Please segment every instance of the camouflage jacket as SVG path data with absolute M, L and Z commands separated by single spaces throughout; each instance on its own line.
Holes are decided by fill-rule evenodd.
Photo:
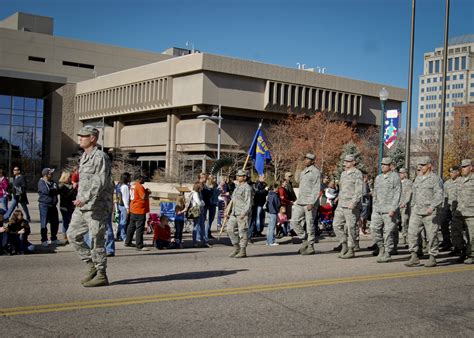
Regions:
M 320 179 L 321 175 L 319 169 L 312 165 L 305 168 L 300 175 L 299 190 L 298 198 L 296 203 L 300 205 L 314 205 L 319 197 L 320 187 Z
M 111 171 L 111 165 L 108 156 L 96 147 L 90 153 L 89 155 L 84 152 L 80 160 L 79 171 L 79 181 L 77 199 L 85 203 L 83 207 L 79 208 L 83 211 L 89 211 L 112 212 L 113 200 L 113 194 L 114 186 Z
M 470 172 L 470 175 L 466 177 L 459 177 L 456 181 L 460 180 L 457 186 L 457 202 L 458 204 L 457 209 L 463 216 L 468 217 L 474 217 L 474 174 Z
M 233 193 L 232 198 L 233 204 L 232 215 L 237 216 L 245 215 L 250 216 L 252 208 L 253 194 L 253 190 L 249 184 L 245 182 L 237 186 Z
M 402 191 L 401 189 L 400 205 L 406 205 L 406 207 L 408 207 L 412 198 L 413 183 L 410 179 L 406 178 L 401 181 L 401 185 Z
M 398 210 L 401 192 L 401 183 L 398 174 L 393 172 L 389 172 L 386 174 L 380 174 L 376 177 L 374 185 L 373 196 L 373 210 L 383 213 L 394 212 Z
M 411 209 L 415 214 L 420 215 L 428 215 L 428 208 L 435 210 L 443 203 L 443 183 L 440 177 L 432 172 L 431 171 L 428 175 L 417 176 L 413 185 L 413 194 L 411 204 Z
M 457 199 L 457 186 L 461 180 L 459 180 L 463 177 L 458 177 L 456 180 L 450 179 L 444 182 L 444 202 L 443 207 L 449 209 L 451 209 L 453 206 L 456 207 L 455 203 L 454 203 Z
M 360 170 L 356 168 L 352 168 L 351 170 L 346 170 L 342 172 L 339 184 L 340 189 L 338 206 L 344 207 L 348 208 L 351 203 L 354 208 L 358 208 L 361 204 L 363 185 L 363 176 Z

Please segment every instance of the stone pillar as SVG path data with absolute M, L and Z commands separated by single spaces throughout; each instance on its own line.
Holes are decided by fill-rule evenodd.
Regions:
M 168 135 L 166 147 L 166 166 L 165 171 L 167 175 L 177 175 L 177 170 L 179 170 L 179 165 L 177 157 L 176 148 L 176 126 L 180 119 L 176 109 L 173 109 L 167 116 L 167 123 Z

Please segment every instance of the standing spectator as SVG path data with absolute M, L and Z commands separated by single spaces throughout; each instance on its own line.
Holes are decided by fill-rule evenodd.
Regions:
M 144 230 L 146 219 L 146 214 L 150 211 L 149 206 L 149 198 L 150 190 L 145 188 L 143 185 L 145 181 L 145 177 L 139 174 L 136 178 L 135 183 L 131 186 L 130 193 L 130 223 L 127 230 L 127 234 L 125 242 L 125 247 L 131 247 L 133 238 L 135 233 L 136 249 L 142 251 L 148 251 L 148 248 L 144 247 L 143 238 Z
M 30 223 L 31 219 L 28 208 L 28 204 L 29 204 L 26 191 L 27 187 L 27 183 L 25 177 L 21 173 L 21 169 L 16 165 L 13 170 L 12 195 L 12 199 L 11 204 L 5 216 L 5 220 L 8 220 L 10 216 L 13 212 L 19 203 L 21 205 L 25 214 L 26 221 Z
M 277 193 L 278 192 L 279 184 L 275 183 L 272 190 L 268 194 L 268 202 L 267 202 L 269 217 L 269 221 L 267 231 L 267 245 L 271 246 L 275 246 L 279 245 L 275 240 L 275 226 L 276 228 L 278 214 L 280 210 L 281 205 L 280 200 Z
M 291 219 L 290 217 L 291 213 L 290 211 L 293 205 L 293 201 L 291 201 L 288 195 L 288 189 L 287 191 L 288 182 L 289 181 L 285 180 L 283 181 L 282 181 L 280 186 L 278 189 L 278 194 L 280 199 L 281 205 L 285 207 L 288 218 Z
M 243 170 L 238 170 L 237 175 L 238 185 L 234 191 L 232 199 L 233 206 L 230 211 L 228 225 L 227 229 L 228 235 L 234 247 L 234 252 L 233 250 L 229 257 L 242 258 L 247 257 L 246 253 L 246 249 L 248 242 L 248 224 L 250 215 L 252 208 L 252 189 L 247 182 L 247 172 Z
M 345 156 L 344 161 L 344 165 L 345 169 L 341 175 L 339 185 L 340 189 L 338 199 L 338 205 L 335 211 L 333 225 L 339 244 L 341 244 L 341 252 L 338 258 L 346 259 L 355 257 L 354 250 L 357 243 L 357 222 L 360 213 L 363 184 L 363 176 L 360 170 L 355 167 L 355 159 L 354 155 L 350 154 Z
M 443 202 L 443 183 L 440 177 L 432 172 L 431 158 L 424 156 L 417 161 L 421 168 L 421 174 L 417 176 L 413 185 L 413 196 L 411 204 L 412 208 L 412 213 L 410 217 L 408 232 L 410 259 L 404 266 L 411 267 L 419 266 L 420 262 L 417 253 L 419 246 L 419 235 L 425 228 L 428 241 L 429 261 L 423 266 L 428 267 L 433 267 L 437 265 L 436 258 L 438 251 L 438 239 L 439 219 L 438 210 Z
M 8 210 L 8 207 L 9 183 L 8 179 L 5 175 L 4 177 L 4 173 L 3 169 L 0 169 L 0 208 L 3 208 L 4 210 Z
M 224 213 L 227 206 L 230 198 L 229 187 L 227 183 L 226 184 L 226 179 L 222 178 L 219 186 L 218 189 L 219 196 L 218 197 L 218 213 L 217 226 L 219 230 L 222 226 L 222 223 L 224 219 Z
M 106 231 L 113 207 L 113 182 L 110 163 L 107 154 L 98 149 L 97 142 L 100 132 L 92 126 L 84 126 L 78 133 L 80 147 L 85 150 L 80 160 L 79 173 L 80 181 L 77 197 L 74 202 L 75 208 L 68 231 L 69 241 L 73 246 L 82 260 L 88 265 L 88 271 L 81 282 L 84 287 L 96 287 L 109 285 L 106 273 L 107 259 L 104 244 Z M 91 246 L 86 245 L 85 236 L 88 232 L 91 239 Z
M 57 207 L 59 190 L 57 184 L 53 181 L 52 176 L 54 169 L 44 168 L 42 171 L 42 177 L 38 182 L 38 199 L 40 215 L 41 233 L 41 240 L 43 248 L 48 246 L 47 224 L 50 223 L 51 244 L 56 245 L 62 244 L 62 242 L 57 239 L 57 235 L 59 226 L 59 220 Z
M 204 202 L 201 197 L 201 194 L 203 187 L 202 183 L 196 182 L 193 187 L 193 192 L 192 190 L 189 206 L 187 211 L 189 212 L 191 208 L 195 209 L 199 209 L 199 213 L 193 220 L 194 223 L 192 235 L 192 244 L 195 248 L 197 246 L 198 236 L 198 232 L 200 237 L 203 242 L 203 247 L 210 247 L 206 240 L 206 237 L 204 223 L 201 222 L 202 216 L 202 211 L 204 208 Z
M 71 178 L 71 173 L 65 170 L 60 177 L 58 186 L 59 190 L 60 200 L 60 210 L 62 217 L 64 239 L 67 244 L 67 235 L 66 235 L 75 207 L 73 202 L 76 198 L 77 194 L 77 189 L 73 186 Z
M 175 208 L 175 238 L 176 248 L 181 249 L 183 248 L 183 240 L 182 238 L 186 211 L 185 198 L 183 194 L 179 195 L 181 196 L 178 196 Z
M 119 213 L 119 222 L 116 237 L 116 241 L 125 241 L 126 237 L 130 211 L 130 190 L 131 174 L 125 171 L 121 176 L 119 182 L 116 187 L 116 195 L 117 199 L 116 202 Z
M 265 212 L 263 208 L 267 200 L 267 196 L 269 192 L 266 190 L 267 186 L 264 180 L 264 175 L 259 176 L 258 180 L 255 184 L 255 191 L 253 209 L 254 211 L 252 217 L 251 229 L 253 229 L 254 234 L 258 237 L 264 237 L 263 233 L 265 220 Z
M 199 229 L 202 227 L 204 230 L 203 234 L 199 231 L 196 239 L 204 243 L 208 243 L 209 237 L 208 239 L 208 234 L 205 230 L 206 226 L 207 212 L 209 208 L 210 202 L 210 193 L 207 186 L 208 174 L 204 173 L 199 174 L 198 182 L 201 186 L 201 189 L 199 193 L 201 201 L 203 202 L 203 206 L 201 208 L 201 213 L 198 221 L 199 223 Z
M 286 191 L 286 198 L 290 203 L 282 201 L 282 206 L 283 204 L 286 208 L 288 219 L 291 219 L 292 213 L 292 206 L 297 199 L 296 194 L 294 190 L 292 180 L 294 175 L 290 172 L 286 172 L 285 175 L 285 183 L 284 188 Z M 282 199 L 281 189 L 279 192 L 280 199 Z
M 302 242 L 301 246 L 298 252 L 303 255 L 309 255 L 315 253 L 313 246 L 315 242 L 315 231 L 313 219 L 313 209 L 319 197 L 321 173 L 318 168 L 314 165 L 315 155 L 311 153 L 307 153 L 304 159 L 305 168 L 302 172 L 300 178 L 299 195 L 293 206 L 291 221 L 291 225 Z M 306 231 L 304 225 L 306 222 Z
M 207 236 L 208 234 L 208 239 L 215 239 L 212 235 L 211 230 L 212 224 L 215 218 L 216 213 L 218 204 L 219 192 L 217 184 L 216 179 L 213 175 L 209 175 L 207 183 L 207 187 L 209 194 L 208 216 L 207 214 L 208 222 L 206 228 Z

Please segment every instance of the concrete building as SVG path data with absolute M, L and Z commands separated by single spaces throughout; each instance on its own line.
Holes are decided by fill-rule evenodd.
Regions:
M 385 86 L 390 94 L 386 109 L 400 109 L 406 93 L 404 89 L 395 87 L 296 69 L 173 48 L 159 54 L 66 39 L 53 35 L 53 19 L 18 13 L 0 22 L 0 101 L 0 131 L 2 158 L 1 166 L 8 166 L 31 157 L 38 166 L 61 167 L 66 159 L 77 152 L 75 132 L 84 124 L 104 124 L 104 145 L 109 150 L 129 153 L 151 173 L 159 167 L 171 174 L 178 170 L 179 163 L 188 161 L 206 164 L 206 159 L 215 158 L 217 143 L 217 126 L 214 122 L 195 119 L 199 114 L 210 114 L 219 106 L 222 114 L 222 152 L 239 152 L 247 147 L 261 118 L 267 123 L 292 114 L 312 114 L 317 111 L 331 111 L 338 118 L 362 128 L 380 124 L 379 90 Z
M 474 34 L 452 38 L 449 40 L 448 59 L 448 65 L 446 83 L 446 129 L 448 134 L 454 122 L 454 108 L 459 105 L 463 105 L 474 102 Z M 418 125 L 418 131 L 421 138 L 424 142 L 433 143 L 438 142 L 441 113 L 442 85 L 443 55 L 443 48 L 436 48 L 434 52 L 424 53 L 424 71 L 419 80 Z

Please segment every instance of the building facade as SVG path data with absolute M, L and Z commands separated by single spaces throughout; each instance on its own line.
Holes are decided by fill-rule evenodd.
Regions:
M 454 122 L 454 110 L 456 106 L 474 103 L 474 34 L 452 38 L 449 40 L 447 73 L 446 82 L 446 129 L 448 134 Z M 424 142 L 433 143 L 438 142 L 440 121 L 441 121 L 442 78 L 443 64 L 443 48 L 437 48 L 434 52 L 424 53 L 424 67 L 423 74 L 419 79 L 418 125 L 418 132 L 421 138 Z

